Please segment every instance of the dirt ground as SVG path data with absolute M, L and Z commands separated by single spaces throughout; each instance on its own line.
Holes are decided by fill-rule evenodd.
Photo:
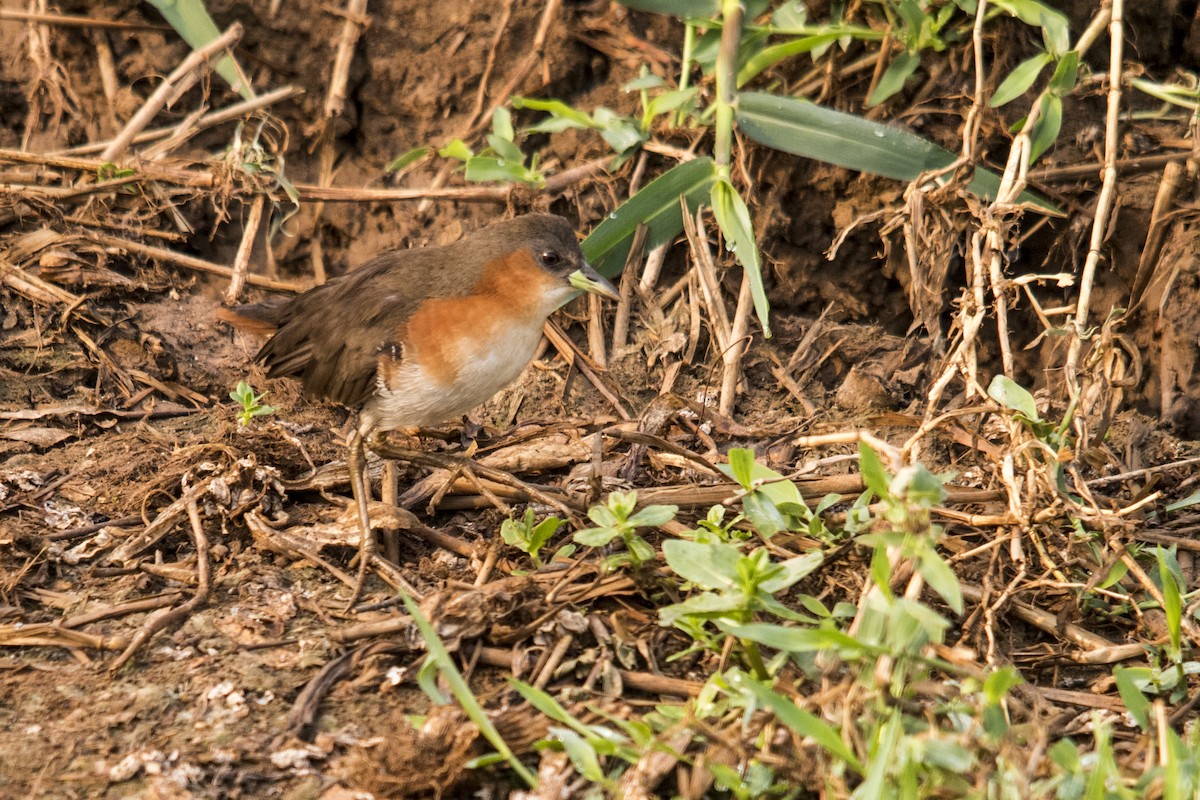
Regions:
M 354 548 L 342 440 L 346 411 L 305 400 L 293 381 L 267 380 L 252 358 L 261 341 L 215 321 L 228 281 L 104 244 L 94 230 L 229 265 L 237 253 L 253 198 L 240 184 L 226 192 L 157 183 L 159 196 L 31 197 L 14 186 L 79 177 L 68 164 L 2 162 L 0 268 L 11 264 L 83 300 L 42 302 L 8 281 L 0 292 L 0 798 L 257 797 L 508 796 L 499 773 L 462 767 L 485 750 L 453 711 L 433 708 L 415 680 L 424 654 L 411 627 L 370 630 L 397 618 L 392 590 L 373 575 L 361 606 L 345 611 Z M 775 337 L 755 337 L 732 418 L 714 413 L 721 355 L 682 303 L 636 309 L 628 345 L 609 352 L 595 383 L 548 346 L 522 378 L 473 415 L 479 428 L 448 425 L 422 439 L 428 451 L 474 455 L 529 482 L 570 491 L 582 507 L 608 489 L 632 486 L 680 506 L 685 522 L 705 514 L 718 479 L 676 454 L 618 434 L 635 430 L 715 459 L 732 447 L 753 447 L 767 465 L 835 482 L 853 478 L 852 443 L 814 449 L 797 437 L 865 428 L 900 443 L 916 430 L 948 344 L 963 277 L 963 252 L 931 248 L 933 283 L 916 286 L 898 228 L 884 229 L 904 205 L 904 186 L 758 148 L 746 148 L 755 226 L 765 255 Z M 343 112 L 326 119 L 326 93 L 344 18 L 334 2 L 209 0 L 217 26 L 245 25 L 236 53 L 259 91 L 289 85 L 304 90 L 241 129 L 276 149 L 291 183 L 378 189 L 464 183 L 434 159 L 394 176 L 385 167 L 409 148 L 475 136 L 504 91 L 636 113 L 636 96 L 619 90 L 645 64 L 669 78 L 678 67 L 680 25 L 604 2 L 565 2 L 551 22 L 544 50 L 525 75 L 520 65 L 545 9 L 537 2 L 370 3 L 369 25 L 353 50 Z M 532 680 L 565 640 L 553 681 L 578 684 L 616 714 L 686 693 L 712 674 L 713 660 L 698 654 L 669 661 L 687 642 L 657 623 L 651 589 L 588 569 L 526 572 L 496 534 L 506 515 L 469 483 L 403 466 L 399 488 L 412 517 L 394 514 L 392 553 L 513 746 L 527 753 L 546 725 L 507 692 L 506 672 Z M 1114 401 L 1077 461 L 1094 479 L 1200 456 L 1200 293 L 1193 196 L 1186 194 L 1161 232 L 1161 259 L 1143 258 L 1163 165 L 1127 170 L 1091 308 L 1133 308 L 1118 326 L 1098 330 L 1123 358 L 1121 369 L 1105 373 Z M 110 139 L 189 50 L 147 4 L 62 2 L 53 11 L 133 24 L 113 31 L 0 19 L 0 149 L 50 155 Z M 303 202 L 278 234 L 256 237 L 250 272 L 300 286 L 343 272 L 382 250 L 446 243 L 498 216 L 546 206 L 545 198 L 519 190 L 498 202 Z M 1095 161 L 1104 98 L 1100 86 L 1069 103 L 1060 144 L 1033 179 L 1069 216 L 1036 226 L 1009 256 L 1011 274 L 1080 273 L 1100 178 L 1057 169 Z M 1027 299 L 1013 291 L 1011 317 L 1018 382 L 1035 389 L 1049 417 L 1061 412 L 1065 337 L 1046 336 Z M 1060 642 L 1012 617 L 1001 619 L 999 644 L 1032 684 L 1087 693 L 1109 670 L 1059 660 Z M 954 149 L 962 119 L 947 110 L 969 92 L 964 74 L 942 73 L 905 95 L 896 120 Z M 587 232 L 628 194 L 633 161 L 611 178 L 582 180 L 548 205 Z M 971 490 L 993 490 L 964 429 L 934 434 L 921 456 Z M 1197 61 L 1186 24 L 1133 18 L 1146 69 Z M 600 137 L 574 131 L 529 140 L 549 174 L 607 155 Z M 208 532 L 208 598 L 141 643 L 138 631 L 197 592 L 192 514 Z M 216 162 L 236 133 L 228 123 L 195 135 L 162 162 L 187 170 Z M 1149 120 L 1128 126 L 1123 157 L 1133 159 L 1180 147 L 1179 127 Z M 155 122 L 175 126 L 204 101 L 216 109 L 239 99 L 217 82 L 189 91 Z M 276 411 L 239 427 L 229 393 L 245 379 Z M 852 594 L 868 564 L 853 551 L 822 573 L 834 593 Z M 869 75 L 848 78 L 812 99 L 859 113 Z M 578 300 L 555 317 L 576 347 L 588 352 L 588 305 Z M 1091 630 L 1115 642 L 1140 641 L 1137 621 L 1087 619 Z M 1078 623 L 1074 597 L 1034 591 L 1023 599 Z M 982 139 L 1002 161 L 1012 117 L 989 114 Z M 1194 467 L 1161 474 L 1165 503 L 1194 489 Z M 686 247 L 669 253 L 659 288 L 672 287 L 687 270 Z M 1029 285 L 1043 309 L 1074 301 L 1052 283 Z M 988 532 L 952 530 L 947 548 L 966 553 Z M 960 645 L 985 650 L 977 619 L 954 633 Z M 981 337 L 984 364 L 998 363 L 993 317 Z M 961 563 L 961 580 L 983 579 L 987 558 Z M 924 218 L 934 242 L 957 211 Z M 1167 532 L 1186 540 L 1196 518 L 1173 517 Z M 738 270 L 721 263 L 728 298 L 737 297 Z M 862 220 L 830 260 L 825 254 L 841 230 Z M 680 149 L 696 143 L 690 130 L 663 133 Z M 1112 483 L 1112 504 L 1130 502 L 1126 488 Z M 969 404 L 958 385 L 947 407 Z M 648 178 L 667 164 L 648 157 Z M 1015 45 L 1008 68 L 1026 55 Z

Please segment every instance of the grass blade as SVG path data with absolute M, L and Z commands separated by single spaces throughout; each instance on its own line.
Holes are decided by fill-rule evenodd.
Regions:
M 698 158 L 678 165 L 657 178 L 623 204 L 591 232 L 581 246 L 587 259 L 603 276 L 612 277 L 620 272 L 623 267 L 638 225 L 644 223 L 648 227 L 646 245 L 647 250 L 671 240 L 682 231 L 682 214 L 679 199 L 681 195 L 686 197 L 689 210 L 693 210 L 708 197 L 716 176 L 716 166 L 710 158 Z
M 533 773 L 519 760 L 505 742 L 462 676 L 429 620 L 425 617 L 414 600 L 401 590 L 400 596 L 425 641 L 429 657 L 437 666 L 463 710 L 477 727 L 482 735 L 508 763 L 529 788 L 536 788 L 537 780 Z
M 749 91 L 739 96 L 737 120 L 739 127 L 752 139 L 779 150 L 855 170 L 904 181 L 912 181 L 925 172 L 950 166 L 957 158 L 953 153 L 910 132 L 793 98 Z M 988 199 L 996 197 L 1000 182 L 1000 177 L 982 168 L 977 168 L 967 190 Z M 1063 217 L 1063 212 L 1047 200 L 1031 191 L 1021 193 L 1020 201 L 1034 205 L 1045 214 Z

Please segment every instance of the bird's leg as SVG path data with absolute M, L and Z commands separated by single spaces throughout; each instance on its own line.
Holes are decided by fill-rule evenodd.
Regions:
M 366 459 L 363 436 L 356 426 L 349 437 L 347 464 L 350 474 L 352 495 L 358 511 L 360 526 L 360 540 L 359 561 L 356 582 L 347 606 L 347 611 L 356 604 L 362 592 L 368 568 L 375 554 L 375 544 L 371 529 L 368 510 L 369 488 L 366 482 Z
M 397 462 L 385 458 L 382 470 L 381 479 L 381 499 L 383 503 L 394 507 L 398 505 L 399 496 L 398 485 L 399 472 Z M 386 528 L 383 532 L 383 547 L 384 557 L 394 564 L 399 563 L 400 544 L 399 531 Z

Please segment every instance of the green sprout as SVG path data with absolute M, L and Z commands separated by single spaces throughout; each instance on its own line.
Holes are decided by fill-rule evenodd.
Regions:
M 654 558 L 654 549 L 635 532 L 638 528 L 662 526 L 674 518 L 679 508 L 673 505 L 650 505 L 635 513 L 637 498 L 636 491 L 624 492 L 612 492 L 604 504 L 592 506 L 588 513 L 589 518 L 599 526 L 577 532 L 574 536 L 574 542 L 585 546 L 602 547 L 619 537 L 625 543 L 625 552 L 610 556 L 607 562 L 610 567 L 628 563 L 635 568 Z
M 228 396 L 242 407 L 238 412 L 238 421 L 240 426 L 246 426 L 255 417 L 273 413 L 276 409 L 261 402 L 267 393 L 256 394 L 251 386 L 242 380 Z

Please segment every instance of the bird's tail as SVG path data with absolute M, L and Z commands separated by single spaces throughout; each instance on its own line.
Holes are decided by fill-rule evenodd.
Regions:
M 266 303 L 245 304 L 229 308 L 222 308 L 217 311 L 216 315 L 218 319 L 227 323 L 244 332 L 262 335 L 270 335 L 276 331 L 280 321 L 278 317 L 281 305 L 277 302 L 264 302 Z

